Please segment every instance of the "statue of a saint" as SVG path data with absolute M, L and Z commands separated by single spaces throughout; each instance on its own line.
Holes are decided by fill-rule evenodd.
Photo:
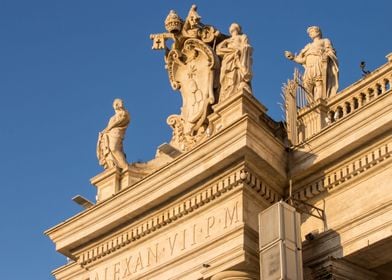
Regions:
M 320 28 L 316 26 L 312 26 L 307 29 L 308 36 L 314 41 L 305 46 L 298 55 L 294 55 L 292 52 L 286 51 L 285 56 L 289 59 L 303 65 L 305 69 L 302 79 L 304 88 L 307 94 L 311 96 L 313 100 L 317 100 L 321 98 L 327 98 L 337 93 L 338 87 L 338 62 L 335 51 L 330 40 L 326 38 L 322 38 L 322 34 Z
M 130 122 L 130 116 L 128 112 L 124 107 L 122 99 L 115 99 L 113 103 L 113 107 L 115 112 L 114 116 L 111 117 L 107 126 L 103 131 L 99 133 L 98 141 L 97 146 L 97 156 L 100 164 L 106 169 L 111 167 L 116 166 L 123 170 L 127 170 L 128 166 L 123 149 L 123 141 L 126 130 Z
M 251 70 L 252 62 L 252 48 L 249 44 L 247 35 L 241 33 L 241 29 L 240 25 L 236 23 L 232 23 L 229 30 L 231 37 L 219 43 L 216 49 L 216 53 L 221 57 L 220 86 L 221 86 L 220 93 L 220 101 L 235 93 L 239 92 L 243 90 L 249 93 L 252 93 L 251 87 L 252 69 Z

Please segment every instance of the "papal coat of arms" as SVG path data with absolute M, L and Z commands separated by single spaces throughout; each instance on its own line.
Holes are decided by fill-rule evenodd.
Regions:
M 222 70 L 228 71 L 220 62 L 225 60 L 217 52 L 217 47 L 225 45 L 225 49 L 232 57 L 230 71 L 238 71 L 233 75 L 240 77 L 236 74 L 246 72 L 249 79 L 245 82 L 248 86 L 250 94 L 250 84 L 249 73 L 251 73 L 249 60 L 240 56 L 246 53 L 239 49 L 230 50 L 225 42 L 231 38 L 221 33 L 212 26 L 202 24 L 200 16 L 195 5 L 193 4 L 184 22 L 175 11 L 170 11 L 165 21 L 165 27 L 168 33 L 154 34 L 150 36 L 153 41 L 153 49 L 160 49 L 165 50 L 165 61 L 171 85 L 174 90 L 179 90 L 182 96 L 183 102 L 180 115 L 169 115 L 167 122 L 173 129 L 173 137 L 170 144 L 182 152 L 190 149 L 208 135 L 209 125 L 207 116 L 212 111 L 211 106 L 219 100 L 220 89 L 229 87 L 226 85 L 221 85 L 219 77 Z M 171 48 L 166 47 L 167 38 L 173 41 Z M 237 90 L 236 81 L 231 85 L 232 93 Z M 248 44 L 247 56 L 252 55 Z M 241 65 L 241 61 L 246 61 L 248 65 Z M 227 73 L 227 77 L 231 77 L 233 73 Z

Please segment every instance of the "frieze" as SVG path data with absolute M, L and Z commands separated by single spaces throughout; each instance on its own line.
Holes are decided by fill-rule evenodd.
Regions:
M 282 197 L 263 181 L 246 168 L 241 168 L 222 178 L 218 181 L 190 197 L 169 208 L 164 209 L 152 217 L 134 226 L 128 230 L 119 234 L 107 241 L 84 252 L 79 256 L 78 261 L 83 267 L 112 253 L 117 251 L 152 233 L 157 231 L 170 224 L 197 210 L 212 201 L 226 195 L 240 183 L 244 183 L 258 193 L 260 197 L 271 203 L 279 201 Z
M 144 243 L 138 244 L 126 251 L 122 252 L 111 259 L 93 268 L 90 268 L 89 279 L 94 280 L 123 279 L 127 279 L 147 272 L 194 250 L 200 249 L 200 245 L 202 245 L 229 232 L 242 222 L 242 217 L 240 204 L 242 203 L 239 197 L 230 200 L 223 205 L 212 209 L 195 220 L 191 220 L 178 226 L 167 233 L 162 233 L 156 236 L 150 238 Z

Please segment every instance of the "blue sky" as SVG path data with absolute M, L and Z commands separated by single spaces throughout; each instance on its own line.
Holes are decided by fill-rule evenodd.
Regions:
M 307 26 L 320 25 L 324 35 L 334 43 L 340 63 L 340 84 L 342 89 L 361 78 L 359 62 L 365 60 L 370 71 L 387 62 L 385 56 L 392 51 L 391 21 L 392 1 L 334 1 L 284 1 L 280 0 L 268 1 L 181 1 L 167 0 L 163 1 L 41 0 L 0 0 L 0 146 L 2 150 L 0 164 L 1 217 L 0 238 L 2 245 L 0 272 L 2 279 L 52 279 L 50 272 L 66 262 L 65 258 L 56 252 L 53 244 L 42 232 L 77 213 L 82 209 L 70 200 L 78 193 L 94 201 L 95 189 L 88 180 L 102 171 L 95 156 L 97 133 L 102 130 L 113 113 L 111 105 L 114 98 L 121 97 L 133 117 L 124 144 L 128 160 L 132 162 L 153 159 L 157 146 L 170 140 L 171 130 L 166 124 L 166 117 L 180 112 L 181 95 L 171 89 L 164 66 L 162 52 L 151 50 L 150 33 L 164 32 L 163 23 L 169 10 L 174 8 L 184 19 L 192 3 L 197 4 L 203 23 L 213 25 L 226 34 L 232 21 L 240 23 L 254 48 L 254 71 L 253 88 L 255 96 L 268 107 L 270 116 L 279 121 L 282 115 L 279 106 L 281 84 L 291 77 L 295 65 L 283 57 L 284 50 L 298 52 L 309 40 L 306 33 Z

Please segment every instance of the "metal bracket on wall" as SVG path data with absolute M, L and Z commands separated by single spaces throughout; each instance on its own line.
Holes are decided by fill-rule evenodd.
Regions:
M 306 214 L 312 216 L 321 220 L 325 223 L 325 211 L 322 209 L 305 202 L 297 199 L 293 198 L 292 193 L 292 181 L 290 178 L 289 183 L 289 197 L 285 200 L 289 205 L 293 206 L 296 210 L 302 214 Z
M 289 205 L 293 206 L 296 210 L 302 214 L 306 214 L 312 216 L 321 220 L 325 222 L 325 214 L 324 210 L 307 203 L 292 197 L 290 197 L 285 200 Z

